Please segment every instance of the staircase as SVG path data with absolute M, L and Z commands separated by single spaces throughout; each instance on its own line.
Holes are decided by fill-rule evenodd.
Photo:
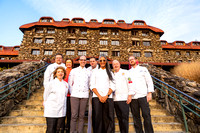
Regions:
M 46 121 L 44 117 L 43 116 L 43 104 L 42 106 L 43 98 L 43 86 L 42 88 L 38 90 L 31 96 L 29 100 L 24 101 L 22 104 L 17 107 L 7 116 L 1 118 L 0 131 L 0 133 L 44 133 L 46 130 Z M 168 113 L 159 105 L 157 103 L 154 99 L 150 103 L 151 112 L 153 125 L 154 129 L 155 132 L 170 133 L 179 133 L 184 132 L 184 126 L 176 121 L 173 116 L 172 116 Z M 132 115 L 130 112 L 129 121 L 129 132 L 131 133 L 135 132 L 134 131 Z M 115 118 L 115 129 L 116 133 L 120 132 L 117 118 Z M 84 133 L 88 132 L 87 131 L 87 118 L 85 118 L 85 122 Z

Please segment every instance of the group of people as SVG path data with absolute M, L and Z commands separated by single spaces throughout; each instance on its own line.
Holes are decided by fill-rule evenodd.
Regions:
M 150 110 L 148 102 L 152 99 L 152 93 L 154 90 L 152 79 L 147 69 L 144 67 L 138 65 L 138 60 L 133 56 L 129 56 L 129 62 L 131 66 L 131 70 L 127 70 L 120 68 L 120 63 L 117 59 L 112 61 L 113 70 L 112 71 L 105 55 L 100 56 L 98 62 L 95 57 L 90 58 L 90 67 L 86 68 L 86 56 L 80 56 L 79 61 L 79 67 L 73 68 L 73 61 L 70 59 L 66 59 L 65 64 L 61 62 L 64 60 L 62 54 L 56 54 L 55 59 L 55 63 L 49 65 L 46 70 L 44 76 L 44 103 L 43 101 L 44 109 L 44 117 L 46 117 L 47 128 L 46 132 L 49 133 L 64 132 L 64 129 L 71 133 L 83 133 L 84 129 L 84 119 L 87 106 L 88 104 L 88 127 L 87 132 L 91 133 L 93 128 L 93 133 L 115 133 L 114 109 L 118 120 L 121 133 L 128 133 L 129 127 L 129 106 L 133 115 L 134 125 L 136 133 L 143 133 L 143 128 L 140 113 L 140 109 L 142 112 L 142 116 L 144 120 L 144 129 L 146 133 L 154 133 L 151 119 Z M 67 123 L 65 126 L 65 119 L 67 115 Z

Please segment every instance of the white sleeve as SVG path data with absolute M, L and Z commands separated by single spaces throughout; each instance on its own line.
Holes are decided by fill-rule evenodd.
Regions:
M 144 67 L 144 76 L 146 81 L 147 87 L 147 92 L 154 92 L 154 87 L 152 79 L 150 74 L 148 70 L 146 70 L 148 69 Z
M 50 81 L 51 75 L 50 71 L 50 67 L 49 65 L 45 71 L 44 76 L 44 80 L 43 83 L 45 89 L 47 85 Z
M 70 94 L 71 94 L 73 83 L 74 85 L 74 69 L 72 69 L 69 75 L 68 81 L 69 89 Z
M 116 86 L 115 82 L 116 82 L 114 74 L 111 72 L 113 79 L 113 81 L 110 81 L 109 79 L 109 88 L 111 88 L 113 92 L 116 90 Z
M 44 89 L 43 97 L 44 103 L 46 101 L 48 97 L 51 92 L 52 86 L 52 82 L 48 82 L 47 84 L 46 82 L 46 85 Z
M 96 88 L 96 71 L 94 70 L 91 75 L 90 80 L 90 88 L 91 90 L 95 88 Z

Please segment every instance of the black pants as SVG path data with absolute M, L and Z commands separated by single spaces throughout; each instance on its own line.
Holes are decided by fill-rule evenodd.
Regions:
M 129 123 L 129 104 L 126 103 L 126 101 L 115 101 L 114 104 L 115 111 L 119 122 L 120 132 L 121 133 L 128 133 Z
M 143 133 L 141 118 L 140 113 L 140 108 L 142 111 L 142 116 L 144 120 L 144 125 L 145 133 L 153 133 L 154 131 L 153 132 L 153 127 L 152 125 L 150 112 L 149 103 L 147 101 L 146 97 L 141 97 L 143 98 L 133 99 L 132 100 L 130 104 L 130 106 L 133 117 L 135 130 L 136 130 L 136 133 Z
M 93 133 L 114 133 L 115 129 L 114 116 L 114 104 L 113 99 L 109 98 L 107 99 L 106 103 L 101 103 L 98 98 L 92 98 L 92 121 L 93 129 Z
M 47 128 L 46 133 L 61 133 L 59 132 L 64 133 L 65 119 L 65 117 L 56 118 L 46 117 Z
M 71 114 L 71 108 L 70 97 L 67 97 L 67 105 L 66 116 L 67 120 L 65 128 L 67 131 L 68 132 L 70 132 L 70 128 Z

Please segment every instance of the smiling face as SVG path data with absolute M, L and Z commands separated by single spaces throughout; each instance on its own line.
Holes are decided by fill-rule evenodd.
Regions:
M 56 55 L 55 60 L 55 61 L 57 64 L 61 64 L 62 62 L 62 56 L 60 55 Z
M 65 64 L 67 68 L 72 68 L 72 61 L 70 60 L 66 60 L 66 63 Z
M 63 69 L 57 69 L 56 73 L 56 77 L 61 81 L 63 78 L 64 77 L 64 73 Z
M 97 64 L 97 60 L 96 62 L 95 58 L 91 58 L 90 60 L 90 64 L 93 69 L 96 68 Z
M 118 72 L 120 68 L 120 64 L 119 61 L 115 60 L 112 62 L 113 70 L 114 68 L 115 72 Z
M 85 67 L 86 63 L 86 57 L 85 56 L 81 56 L 79 60 L 80 65 L 81 67 Z
M 137 65 L 136 61 L 137 63 L 137 59 L 134 58 L 136 57 L 130 56 L 129 58 L 129 62 L 131 65 L 132 66 L 136 66 Z
M 101 57 L 99 61 L 100 66 L 103 70 L 106 66 L 106 61 L 105 57 Z

